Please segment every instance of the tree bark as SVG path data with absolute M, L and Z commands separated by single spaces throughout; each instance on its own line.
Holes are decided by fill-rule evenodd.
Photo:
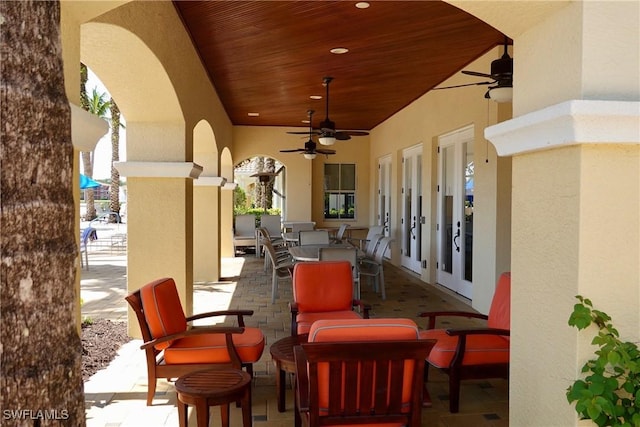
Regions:
M 111 130 L 112 128 L 111 136 L 112 150 L 111 173 L 110 200 L 110 212 L 120 213 L 119 188 L 120 176 L 118 171 L 113 164 L 119 161 L 119 131 L 121 126 L 120 119 L 120 112 L 118 106 L 112 98 L 110 101 L 111 119 Z M 109 218 L 110 221 L 115 221 L 117 218 Z
M 81 83 L 80 94 L 81 107 L 89 112 L 89 101 L 86 89 L 86 84 L 88 80 L 88 69 L 85 64 L 81 63 L 80 70 Z M 95 208 L 95 194 L 93 189 L 84 189 L 84 197 L 86 209 L 85 216 L 85 220 L 92 220 L 97 216 Z M 93 178 L 93 171 L 92 152 L 82 152 L 81 157 L 83 164 L 83 168 L 84 174 L 90 178 Z
M 2 119 L 0 159 L 1 222 L 0 353 L 0 406 L 3 426 L 42 425 L 80 426 L 85 424 L 85 416 L 81 361 L 82 348 L 74 316 L 76 263 L 78 250 L 76 245 L 73 189 L 77 184 L 73 178 L 73 147 L 71 141 L 70 109 L 65 93 L 60 35 L 60 9 L 58 1 L 2 1 L 0 5 L 1 57 L 0 111 Z

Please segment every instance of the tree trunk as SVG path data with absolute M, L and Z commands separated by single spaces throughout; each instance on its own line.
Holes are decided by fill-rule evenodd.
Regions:
M 273 177 L 264 185 L 265 208 L 270 210 L 273 206 L 273 192 L 275 177 Z M 275 159 L 270 157 L 265 159 L 265 172 L 275 173 Z
M 77 254 L 73 189 L 77 184 L 73 178 L 73 149 L 71 141 L 70 109 L 65 93 L 59 23 L 61 10 L 57 1 L 0 1 L 1 32 L 0 91 L 2 126 L 0 160 L 1 221 L 0 354 L 0 407 L 2 411 L 2 425 L 51 425 L 80 426 L 85 424 L 85 416 L 81 361 L 82 348 L 73 308 L 76 304 L 75 281 Z
M 264 185 L 258 180 L 255 186 L 255 206 L 258 208 L 265 209 Z M 256 172 L 264 172 L 265 159 L 264 157 L 257 157 L 256 162 Z
M 120 121 L 120 112 L 118 106 L 112 98 L 110 101 L 111 119 L 111 130 L 112 128 L 111 136 L 112 150 L 111 173 L 110 200 L 110 211 L 120 213 L 119 188 L 120 176 L 118 170 L 113 166 L 114 162 L 119 162 L 119 131 L 121 126 Z M 117 218 L 110 218 L 109 221 L 115 221 Z

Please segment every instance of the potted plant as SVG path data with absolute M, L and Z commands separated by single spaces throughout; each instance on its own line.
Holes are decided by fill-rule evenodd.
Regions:
M 588 360 L 582 368 L 582 378 L 578 379 L 568 388 L 566 393 L 569 403 L 575 402 L 575 409 L 582 419 L 591 419 L 597 426 L 619 426 L 640 427 L 640 351 L 636 343 L 621 341 L 617 330 L 613 327 L 610 316 L 601 311 L 594 309 L 591 301 L 578 295 L 579 303 L 575 304 L 568 322 L 570 326 L 574 326 L 580 330 L 588 328 L 592 324 L 598 328 L 598 332 L 591 343 L 599 347 L 593 359 Z

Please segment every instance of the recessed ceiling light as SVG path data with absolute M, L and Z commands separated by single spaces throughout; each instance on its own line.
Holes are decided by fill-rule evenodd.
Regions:
M 318 95 L 312 95 L 311 94 L 310 99 L 318 100 L 322 99 L 322 96 Z
M 370 5 L 368 2 L 364 2 L 364 1 L 362 2 L 358 2 L 354 5 L 358 8 L 361 9 L 365 9 L 371 6 Z
M 248 115 L 250 117 L 258 117 L 260 114 L 256 112 L 249 112 Z
M 330 50 L 331 53 L 336 54 L 344 54 L 350 51 L 349 50 L 348 48 L 341 47 L 337 47 L 339 48 L 334 48 Z
M 300 122 L 307 124 L 308 124 L 311 122 L 307 119 L 305 119 Z

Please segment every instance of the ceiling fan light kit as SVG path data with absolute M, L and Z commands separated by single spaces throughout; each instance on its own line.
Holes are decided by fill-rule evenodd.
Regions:
M 316 158 L 316 154 L 314 153 L 304 153 L 304 158 L 308 160 L 312 160 Z
M 335 144 L 336 140 L 336 138 L 329 136 L 320 136 L 318 139 L 320 144 L 322 145 L 329 146 Z
M 511 102 L 513 97 L 513 87 L 497 87 L 489 90 L 488 95 L 489 93 L 489 98 L 498 103 L 502 103 Z

